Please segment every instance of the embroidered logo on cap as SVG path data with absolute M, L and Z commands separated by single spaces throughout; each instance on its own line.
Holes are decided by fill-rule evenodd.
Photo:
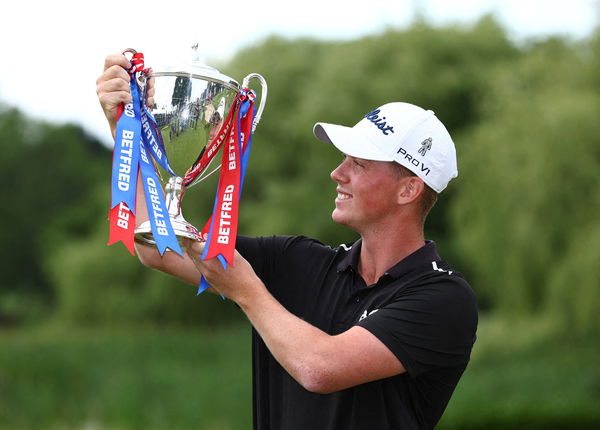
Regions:
M 421 142 L 421 147 L 418 151 L 418 153 L 425 157 L 426 152 L 431 149 L 432 145 L 432 138 L 430 137 Z
M 379 117 L 380 109 L 375 109 L 363 117 L 367 119 L 377 126 L 381 130 L 384 135 L 388 135 L 389 132 L 394 133 L 393 126 L 388 126 L 386 120 L 385 122 L 386 117 Z

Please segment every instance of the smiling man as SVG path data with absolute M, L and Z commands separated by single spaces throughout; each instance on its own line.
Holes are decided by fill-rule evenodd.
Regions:
M 336 146 L 344 155 L 343 161 L 330 175 L 337 184 L 333 220 L 356 231 L 361 236 L 356 242 L 332 248 L 313 239 L 292 236 L 252 237 L 238 236 L 234 265 L 224 270 L 217 260 L 200 261 L 204 243 L 191 243 L 184 259 L 169 251 L 162 258 L 154 248 L 137 246 L 141 262 L 198 286 L 202 273 L 212 286 L 209 290 L 224 295 L 238 304 L 253 326 L 253 392 L 254 428 L 262 430 L 342 430 L 431 429 L 438 422 L 470 358 L 477 325 L 477 308 L 474 294 L 464 278 L 439 257 L 434 243 L 424 239 L 423 227 L 426 216 L 440 193 L 457 174 L 454 144 L 442 123 L 430 112 L 408 103 L 389 103 L 370 112 L 352 128 L 318 122 L 313 130 L 318 139 Z M 117 104 L 127 101 L 128 62 L 121 56 L 107 56 L 104 73 L 97 81 L 99 98 L 113 132 Z M 142 192 L 137 195 L 137 223 L 147 219 Z
M 224 271 L 214 261 L 199 261 L 203 245 L 195 243 L 190 252 L 192 261 L 218 291 L 238 303 L 255 328 L 254 349 L 254 368 L 255 428 L 262 429 L 428 429 L 435 427 L 468 361 L 475 338 L 477 312 L 474 294 L 465 279 L 439 257 L 434 243 L 424 239 L 424 222 L 438 195 L 457 174 L 454 144 L 445 128 L 432 112 L 407 103 L 390 103 L 372 111 L 352 128 L 322 123 L 315 124 L 314 133 L 318 139 L 334 145 L 345 155 L 343 161 L 330 175 L 337 184 L 333 220 L 358 232 L 361 238 L 354 243 L 331 248 L 306 237 L 238 238 L 236 267 Z

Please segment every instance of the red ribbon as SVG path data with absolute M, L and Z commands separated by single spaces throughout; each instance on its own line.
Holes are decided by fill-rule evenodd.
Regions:
M 233 264 L 233 251 L 228 252 L 232 245 L 235 246 L 235 239 L 237 232 L 237 225 L 239 202 L 239 196 L 241 157 L 240 146 L 237 138 L 238 132 L 238 125 L 236 120 L 229 135 L 229 139 L 223 147 L 221 173 L 217 195 L 217 200 L 212 219 L 212 232 L 207 245 L 209 250 L 204 257 L 204 259 L 210 259 L 215 257 L 220 254 L 224 257 L 229 264 Z
M 220 255 L 228 264 L 233 265 L 233 260 L 237 233 L 239 206 L 242 184 L 242 158 L 248 144 L 252 126 L 253 116 L 250 109 L 244 117 L 238 119 L 240 103 L 248 97 L 243 92 L 236 99 L 235 112 L 227 140 L 224 145 L 219 183 L 216 202 L 212 216 L 201 233 L 209 233 L 208 241 L 202 259 L 210 259 Z
M 122 202 L 110 210 L 108 219 L 110 227 L 109 232 L 109 239 L 107 245 L 111 245 L 119 241 L 122 241 L 131 254 L 135 256 L 134 244 L 135 216 L 127 206 L 127 205 Z

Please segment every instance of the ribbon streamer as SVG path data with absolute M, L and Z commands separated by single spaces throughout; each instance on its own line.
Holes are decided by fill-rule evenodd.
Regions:
M 226 144 L 223 149 L 221 172 L 212 216 L 203 230 L 203 234 L 207 233 L 207 242 L 201 260 L 217 257 L 224 268 L 233 264 L 237 231 L 239 204 L 251 146 L 252 125 L 255 113 L 254 104 L 255 95 L 253 91 L 242 89 L 236 100 L 230 114 L 235 110 L 235 117 Z M 197 295 L 201 293 L 211 286 L 202 275 Z
M 132 103 L 125 105 L 121 115 L 117 123 L 115 143 L 113 155 L 111 198 L 111 209 L 109 215 L 110 230 L 108 246 L 122 240 L 131 255 L 135 255 L 134 246 L 135 214 L 135 205 L 139 158 L 139 144 L 141 131 L 138 88 L 133 78 L 130 83 L 132 98 Z
M 145 102 L 145 85 L 139 86 L 137 75 L 145 72 L 143 54 L 134 52 L 130 67 L 132 103 L 125 105 L 119 112 L 113 156 L 111 209 L 109 214 L 110 228 L 109 245 L 122 240 L 130 252 L 134 255 L 135 204 L 138 173 L 140 171 L 154 240 L 161 255 L 169 249 L 183 255 L 172 227 L 153 160 L 173 176 L 176 176 L 169 163 L 161 133 Z M 201 259 L 218 258 L 224 268 L 233 263 L 237 233 L 239 206 L 252 140 L 252 126 L 255 114 L 255 93 L 245 87 L 237 95 L 216 137 L 205 146 L 197 160 L 183 177 L 183 189 L 190 185 L 207 167 L 223 146 L 221 171 L 212 214 L 201 233 L 207 234 L 207 242 Z M 210 286 L 202 275 L 198 295 Z
M 133 256 L 135 254 L 134 243 L 136 194 L 138 171 L 142 172 L 143 186 L 154 239 L 161 256 L 168 248 L 184 256 L 173 230 L 155 169 L 149 158 L 148 153 L 169 173 L 174 174 L 168 162 L 161 134 L 154 119 L 145 106 L 145 88 L 140 88 L 136 74 L 146 73 L 143 54 L 135 52 L 131 60 L 132 66 L 128 71 L 131 77 L 130 84 L 132 103 L 125 105 L 123 109 L 119 109 L 112 169 L 111 204 L 109 215 L 110 232 L 108 246 L 121 240 Z

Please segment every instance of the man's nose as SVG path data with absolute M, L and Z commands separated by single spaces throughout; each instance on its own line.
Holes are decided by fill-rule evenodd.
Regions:
M 336 182 L 340 183 L 345 181 L 346 176 L 344 171 L 345 167 L 345 161 L 344 161 L 334 169 L 330 174 L 331 179 Z

